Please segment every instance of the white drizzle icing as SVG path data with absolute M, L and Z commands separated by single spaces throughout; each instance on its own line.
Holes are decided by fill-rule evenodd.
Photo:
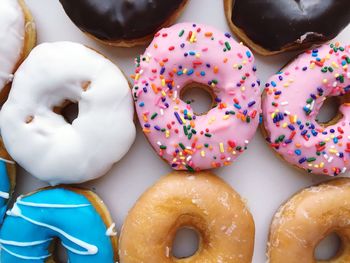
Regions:
M 33 257 L 31 256 L 27 256 L 21 255 L 17 253 L 15 253 L 10 250 L 6 248 L 0 244 L 0 248 L 13 256 L 14 256 L 21 259 L 28 260 L 39 260 L 48 258 L 52 255 L 50 254 L 49 254 L 41 256 Z
M 12 80 L 12 74 L 15 67 L 21 56 L 22 50 L 24 45 L 25 25 L 25 21 L 22 9 L 17 0 L 1 0 L 0 3 L 0 67 L 0 92 L 4 87 L 4 86 Z
M 117 232 L 115 230 L 115 223 L 112 223 L 108 229 L 107 228 L 106 235 L 109 236 L 116 236 L 117 234 Z
M 9 245 L 23 247 L 28 247 L 40 245 L 45 243 L 50 242 L 54 239 L 51 238 L 49 239 L 36 241 L 28 242 L 22 242 L 12 241 L 8 240 L 0 239 L 0 243 L 5 245 Z
M 5 159 L 0 157 L 0 161 L 2 161 L 9 164 L 15 164 L 15 162 L 10 160 Z
M 91 206 L 91 204 L 54 204 L 49 204 L 39 203 L 29 202 L 23 201 L 21 200 L 23 196 L 19 196 L 17 200 L 17 204 L 30 207 L 34 207 L 49 208 L 59 208 L 66 209 L 75 208 L 79 208 L 84 207 Z
M 60 234 L 73 243 L 86 250 L 82 251 L 74 249 L 67 245 L 62 242 L 62 245 L 69 250 L 74 253 L 81 255 L 93 255 L 97 253 L 98 252 L 98 248 L 97 247 L 93 245 L 83 241 L 75 237 L 70 235 L 64 231 L 57 227 L 37 221 L 23 215 L 16 202 L 11 210 L 8 211 L 7 214 L 9 216 L 19 217 L 35 225 L 50 229 L 55 232 L 56 232 Z M 33 241 L 36 242 L 41 242 L 39 241 Z
M 0 192 L 0 198 L 7 199 L 9 199 L 9 193 L 8 193 L 1 191 Z

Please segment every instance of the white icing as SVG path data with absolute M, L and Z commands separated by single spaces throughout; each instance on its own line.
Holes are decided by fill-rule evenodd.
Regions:
M 0 161 L 2 161 L 6 163 L 13 164 L 15 164 L 15 162 L 10 160 L 5 159 L 0 157 Z
M 64 209 L 75 208 L 79 208 L 84 207 L 91 206 L 91 204 L 48 204 L 40 203 L 26 202 L 21 200 L 22 197 L 20 196 L 17 200 L 17 204 L 25 206 L 33 207 L 48 208 L 60 208 Z
M 16 65 L 20 58 L 24 43 L 25 27 L 25 21 L 24 17 L 23 12 L 17 0 L 1 0 L 0 3 L 0 71 L 0 92 L 6 84 L 12 80 L 12 74 L 14 70 Z
M 9 193 L 8 193 L 1 191 L 0 192 L 0 198 L 7 199 L 9 199 Z
M 10 250 L 6 248 L 0 244 L 0 248 L 10 254 L 18 258 L 26 260 L 38 260 L 45 259 L 51 256 L 51 254 L 49 254 L 41 256 L 34 257 L 30 256 L 26 256 L 15 253 Z
M 6 245 L 16 246 L 23 247 L 29 247 L 38 245 L 43 244 L 49 242 L 50 242 L 54 239 L 49 239 L 36 241 L 28 242 L 22 242 L 12 241 L 8 240 L 0 239 L 0 243 Z
M 14 204 L 14 205 L 11 211 L 7 213 L 10 217 L 11 216 L 19 217 L 35 225 L 50 229 L 63 236 L 70 241 L 80 247 L 84 249 L 84 251 L 77 250 L 73 248 L 70 247 L 62 242 L 62 245 L 69 250 L 74 253 L 82 255 L 93 255 L 97 253 L 98 252 L 98 248 L 96 246 L 83 241 L 73 236 L 72 236 L 59 228 L 48 224 L 37 221 L 23 215 L 20 209 L 17 204 Z
M 2 109 L 0 118 L 2 136 L 6 147 L 11 156 L 23 167 L 29 172 L 43 181 L 48 182 L 52 185 L 78 183 L 94 179 L 105 174 L 115 162 L 119 161 L 128 151 L 135 138 L 135 126 L 133 122 L 134 113 L 131 93 L 128 82 L 121 71 L 110 61 L 96 52 L 80 44 L 69 42 L 44 43 L 33 49 L 29 56 L 16 72 L 9 98 Z M 72 124 L 67 123 L 62 116 L 53 112 L 52 108 L 59 105 L 66 99 L 79 102 L 79 114 Z M 87 90 L 82 89 L 89 82 Z M 29 118 L 30 122 L 26 123 Z
M 316 35 L 314 36 L 322 37 L 323 35 L 316 32 L 308 32 L 306 33 L 300 37 L 300 38 L 295 41 L 298 43 L 303 43 L 307 38 L 309 36 Z
M 107 228 L 106 235 L 109 236 L 116 236 L 117 234 L 117 232 L 115 230 L 115 223 L 112 223 L 108 229 Z

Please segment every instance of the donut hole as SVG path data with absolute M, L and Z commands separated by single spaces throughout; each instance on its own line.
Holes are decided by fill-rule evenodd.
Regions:
M 317 262 L 318 261 L 322 261 L 320 262 L 332 260 L 338 257 L 342 251 L 342 242 L 340 237 L 335 233 L 332 233 L 326 237 L 322 240 L 321 240 L 317 246 L 314 251 L 314 256 Z
M 55 251 L 54 256 L 57 262 L 68 262 L 68 257 L 66 248 L 64 248 L 60 241 L 57 239 L 56 239 L 54 247 Z
M 194 114 L 198 116 L 207 114 L 210 110 L 216 106 L 215 99 L 215 95 L 211 88 L 210 87 L 203 84 L 197 83 L 192 83 L 185 85 L 182 89 L 180 93 L 180 99 L 190 105 L 194 113 Z
M 324 102 L 316 118 L 316 120 L 320 125 L 324 126 L 328 126 L 333 124 L 339 120 L 342 116 L 343 115 L 339 112 L 339 108 L 341 104 L 340 98 L 336 97 L 328 97 Z
M 57 114 L 61 115 L 66 121 L 67 123 L 72 124 L 74 120 L 78 117 L 79 113 L 79 107 L 77 102 L 73 102 L 68 100 L 65 100 L 61 105 L 53 107 L 53 111 Z
M 194 255 L 197 251 L 199 247 L 200 238 L 198 232 L 192 228 L 187 227 L 183 227 L 179 229 L 178 229 L 176 233 L 175 238 L 173 242 L 172 251 L 173 256 L 178 259 L 187 258 L 188 258 Z

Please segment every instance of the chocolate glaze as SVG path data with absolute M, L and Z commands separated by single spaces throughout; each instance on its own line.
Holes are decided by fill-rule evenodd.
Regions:
M 232 11 L 232 21 L 234 25 L 243 30 L 248 37 L 256 44 L 270 51 L 277 51 L 295 45 L 300 45 L 300 39 L 306 37 L 303 42 L 303 46 L 309 46 L 314 43 L 324 42 L 337 36 L 341 30 L 345 28 L 350 21 L 350 0 L 233 0 Z M 306 34 L 309 32 L 315 32 L 312 34 Z
M 154 33 L 172 15 L 187 1 L 185 0 L 60 0 L 66 13 L 77 26 L 82 30 L 89 33 L 102 40 L 112 41 L 125 40 L 131 40 L 144 37 Z

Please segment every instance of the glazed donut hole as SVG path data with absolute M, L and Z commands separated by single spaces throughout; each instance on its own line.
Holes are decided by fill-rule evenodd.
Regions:
M 345 244 L 346 244 L 339 235 L 335 232 L 333 232 L 320 241 L 316 247 L 314 253 L 314 257 L 317 262 L 321 261 L 322 262 L 333 262 L 330 260 L 334 260 L 337 259 L 340 255 L 344 253 Z
M 186 227 L 179 228 L 177 231 L 173 241 L 172 252 L 173 256 L 178 259 L 180 259 L 187 258 L 192 256 L 198 251 L 200 240 L 200 235 L 197 231 L 197 230 L 190 227 Z
M 197 116 L 206 115 L 211 109 L 216 107 L 217 103 L 215 99 L 216 97 L 215 93 L 214 93 L 212 88 L 204 84 L 195 82 L 192 82 L 187 84 L 181 89 L 180 94 L 180 99 L 191 106 L 193 113 Z
M 205 220 L 198 215 L 183 214 L 177 219 L 175 225 L 172 229 L 168 237 L 168 241 L 167 243 L 171 245 L 165 247 L 169 249 L 169 255 L 177 259 L 181 259 L 186 258 L 186 260 L 190 260 L 195 257 L 196 254 L 200 254 L 202 249 L 209 249 L 210 240 L 211 240 L 207 225 Z M 188 242 L 183 242 L 182 245 L 184 249 L 186 244 L 186 249 L 184 255 L 177 250 L 172 250 L 177 248 L 179 235 L 184 232 L 185 230 L 188 236 L 192 235 L 190 238 L 196 242 L 192 243 L 192 247 L 188 247 L 187 245 L 190 245 L 190 239 L 187 239 Z

